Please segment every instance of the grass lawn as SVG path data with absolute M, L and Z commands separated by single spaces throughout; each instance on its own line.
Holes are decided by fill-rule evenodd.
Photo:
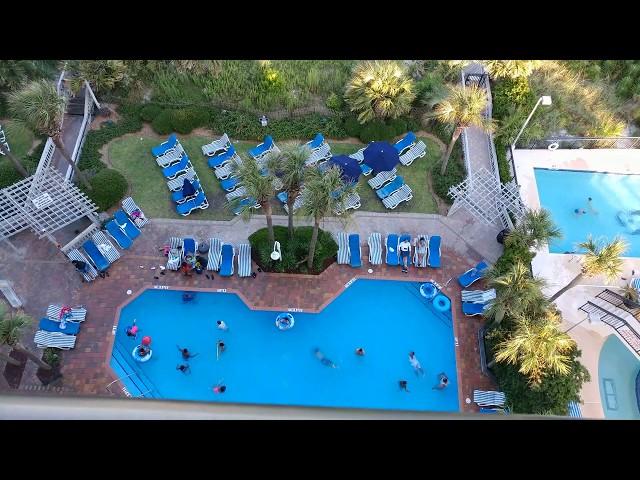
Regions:
M 111 165 L 126 177 L 130 186 L 130 194 L 150 218 L 188 218 L 206 220 L 228 220 L 234 216 L 226 208 L 225 194 L 201 151 L 201 146 L 210 142 L 210 138 L 198 136 L 184 135 L 179 137 L 199 177 L 210 205 L 206 210 L 197 210 L 187 217 L 182 217 L 177 214 L 164 178 L 161 171 L 150 152 L 151 147 L 158 144 L 158 140 L 146 137 L 126 136 L 115 140 L 109 145 L 108 156 Z M 392 212 L 438 213 L 432 192 L 427 188 L 427 173 L 440 154 L 437 144 L 429 138 L 421 138 L 427 145 L 427 155 L 417 160 L 409 167 L 399 165 L 398 170 L 413 191 L 413 199 L 400 205 L 394 210 L 387 210 L 366 182 L 370 177 L 361 176 L 359 188 L 363 211 Z M 335 143 L 329 142 L 333 154 L 350 154 L 362 148 L 363 144 Z M 237 141 L 233 144 L 242 158 L 247 156 L 247 151 L 255 146 L 255 142 Z M 275 214 L 286 214 L 275 198 L 273 202 Z M 281 147 L 287 142 L 280 142 Z
M 34 134 L 26 128 L 10 120 L 8 120 L 0 123 L 6 135 L 6 139 L 13 154 L 19 159 L 23 158 L 30 150 L 34 140 Z

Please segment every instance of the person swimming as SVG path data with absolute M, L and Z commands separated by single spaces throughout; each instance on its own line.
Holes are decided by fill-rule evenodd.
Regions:
M 579 216 L 583 215 L 587 213 L 586 210 L 577 208 L 575 210 L 574 208 L 574 213 L 578 216 Z
M 323 365 L 333 368 L 337 368 L 337 365 L 334 363 L 323 354 L 319 349 L 320 348 L 315 348 L 314 351 L 315 356 L 318 358 Z
M 224 331 L 228 331 L 229 328 L 226 323 L 222 320 L 217 320 L 216 325 L 217 323 L 217 328 Z
M 195 293 L 189 292 L 184 292 L 182 296 L 182 299 L 184 303 L 189 302 L 195 299 Z
M 198 355 L 198 353 L 193 354 L 186 348 L 182 348 L 178 346 L 177 347 L 180 352 L 181 352 L 182 356 L 183 359 L 188 360 Z
M 408 389 L 408 382 L 405 380 L 400 380 L 398 383 L 401 390 L 406 391 L 404 392 L 410 393 Z
M 212 391 L 216 394 L 221 394 L 225 392 L 227 387 L 221 381 L 213 387 L 212 386 Z
M 443 372 L 442 372 L 438 374 L 438 377 L 439 383 L 431 389 L 435 389 L 442 390 L 447 387 L 447 386 L 449 382 L 447 375 Z
M 184 374 L 190 373 L 190 366 L 187 364 L 179 364 L 176 368 L 176 370 L 178 370 L 182 372 Z
M 592 197 L 588 197 L 587 204 L 588 207 L 590 212 L 593 214 L 597 215 L 599 212 L 595 209 L 593 207 L 593 201 Z
M 136 324 L 136 319 L 134 319 L 132 325 L 126 328 L 126 335 L 129 337 L 133 337 L 134 339 L 138 336 L 137 335 L 139 329 L 137 325 Z
M 414 369 L 417 375 L 422 375 L 423 377 L 425 373 L 420 363 L 415 355 L 415 352 L 410 352 L 409 355 L 409 361 L 411 365 Z

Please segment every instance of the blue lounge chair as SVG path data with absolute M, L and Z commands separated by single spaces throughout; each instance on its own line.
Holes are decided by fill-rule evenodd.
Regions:
M 214 168 L 220 167 L 229 162 L 233 159 L 236 154 L 235 146 L 231 145 L 229 149 L 219 155 L 211 157 L 208 161 L 209 167 Z
M 141 233 L 139 229 L 128 217 L 123 210 L 120 209 L 115 212 L 114 216 L 116 221 L 126 234 L 131 240 L 135 240 Z
M 233 191 L 238 185 L 239 181 L 237 177 L 230 177 L 220 182 L 221 187 L 226 191 L 229 192 Z
M 185 237 L 182 241 L 182 252 L 184 256 L 185 256 L 190 253 L 191 254 L 195 254 L 197 250 L 197 243 L 193 238 L 189 237 Z
M 462 311 L 466 316 L 470 316 L 481 315 L 487 307 L 487 305 L 482 303 L 478 303 L 463 301 L 462 304 Z
M 155 147 L 151 149 L 152 154 L 156 157 L 158 157 L 162 155 L 175 148 L 178 141 L 176 134 L 171 134 L 168 139 L 168 140 Z
M 408 132 L 405 137 L 400 140 L 394 144 L 394 146 L 400 155 L 404 150 L 410 148 L 414 144 L 416 140 L 416 135 L 412 132 Z
M 363 175 L 366 176 L 370 175 L 373 171 L 373 169 L 367 165 L 361 162 L 360 167 Z
M 130 248 L 133 243 L 131 239 L 128 237 L 124 231 L 118 224 L 115 220 L 111 220 L 105 224 L 105 228 L 107 232 L 116 242 L 121 248 L 126 249 Z
M 181 204 L 176 204 L 176 209 L 177 213 L 183 216 L 188 216 L 193 210 L 198 209 L 205 209 L 209 207 L 208 201 L 203 190 L 199 190 L 198 195 L 195 197 Z
M 350 264 L 352 268 L 358 268 L 362 267 L 361 256 L 361 248 L 359 236 L 358 234 L 350 234 L 348 238 L 350 255 Z
M 288 199 L 288 192 L 284 191 L 280 191 L 276 196 L 278 199 L 282 204 L 286 204 Z
M 99 272 L 106 271 L 109 267 L 110 263 L 100 251 L 96 245 L 93 240 L 87 240 L 82 245 L 85 251 Z
M 89 260 L 76 248 L 75 248 L 66 253 L 67 257 L 71 260 L 76 260 L 81 261 L 87 264 L 88 266 L 87 272 L 80 272 L 85 282 L 90 282 L 98 277 L 98 273 Z
M 196 178 L 195 180 L 191 182 L 196 192 L 192 195 L 185 197 L 182 189 L 174 192 L 172 192 L 171 196 L 172 200 L 176 203 L 182 203 L 190 198 L 195 196 L 198 194 L 198 190 L 200 190 L 200 184 L 199 182 Z
M 401 188 L 404 184 L 404 180 L 402 176 L 398 175 L 389 183 L 383 187 L 375 191 L 377 195 L 380 199 L 384 199 L 389 196 L 393 193 Z
M 475 282 L 481 278 L 484 273 L 488 268 L 488 264 L 484 261 L 480 261 L 475 267 L 468 270 L 461 275 L 458 279 L 460 285 L 465 288 L 471 285 Z
M 222 276 L 232 276 L 234 272 L 234 265 L 235 250 L 232 244 L 223 244 L 221 252 L 222 256 L 222 259 L 219 273 L 221 277 Z
M 320 133 L 318 133 L 313 139 L 305 144 L 311 151 L 318 149 L 325 141 L 324 136 Z
M 408 261 L 407 263 L 409 266 L 412 265 L 411 241 L 412 240 L 410 235 L 408 234 L 402 234 L 399 239 L 399 243 L 401 243 L 405 241 L 409 242 L 410 246 L 409 254 L 408 257 Z M 402 259 L 400 259 L 400 264 L 403 265 Z
M 400 264 L 400 261 L 398 252 L 399 238 L 397 234 L 389 234 L 386 238 L 386 265 L 396 266 Z
M 163 176 L 168 179 L 173 179 L 183 172 L 187 170 L 191 165 L 188 155 L 185 153 L 178 163 L 162 169 Z
M 274 147 L 274 143 L 273 139 L 270 135 L 264 136 L 264 142 L 249 150 L 248 154 L 257 159 L 258 159 L 270 151 Z
M 436 235 L 429 237 L 429 245 L 427 263 L 430 267 L 435 268 L 439 268 L 441 265 L 441 237 Z
M 51 332 L 58 332 L 63 333 L 69 335 L 77 335 L 79 331 L 80 327 L 80 323 L 78 323 L 67 321 L 64 329 L 61 329 L 60 326 L 61 322 L 52 320 L 48 318 L 42 318 L 39 323 L 40 330 Z
M 241 200 L 233 209 L 234 215 L 240 215 L 244 209 L 244 208 L 248 207 L 256 209 L 261 207 L 261 205 L 257 203 L 256 198 L 248 197 Z

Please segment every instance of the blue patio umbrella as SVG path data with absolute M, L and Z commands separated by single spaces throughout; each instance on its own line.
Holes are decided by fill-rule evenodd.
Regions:
M 338 166 L 343 172 L 343 179 L 348 182 L 357 182 L 362 171 L 359 164 L 357 160 L 345 155 L 338 155 L 336 156 L 332 156 L 330 160 L 330 164 Z
M 193 196 L 196 192 L 196 191 L 193 185 L 189 180 L 185 178 L 184 180 L 182 189 L 183 197 Z
M 387 142 L 380 141 L 370 143 L 363 152 L 364 159 L 364 163 L 373 169 L 375 174 L 379 173 L 379 172 L 392 170 L 400 161 L 398 152 L 394 146 Z

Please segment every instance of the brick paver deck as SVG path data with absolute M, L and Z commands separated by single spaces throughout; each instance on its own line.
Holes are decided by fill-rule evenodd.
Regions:
M 147 288 L 158 286 L 181 289 L 210 290 L 224 289 L 239 294 L 250 308 L 277 310 L 296 308 L 314 312 L 322 309 L 341 293 L 352 278 L 374 278 L 410 281 L 434 280 L 444 286 L 444 291 L 452 300 L 454 334 L 459 343 L 456 349 L 460 406 L 462 411 L 477 411 L 475 404 L 465 404 L 465 398 L 472 398 L 473 389 L 495 389 L 494 384 L 480 372 L 477 333 L 482 321 L 479 317 L 462 316 L 457 276 L 482 258 L 479 253 L 459 242 L 449 248 L 447 242 L 443 242 L 441 269 L 410 269 L 409 274 L 402 274 L 399 267 L 375 266 L 373 274 L 368 273 L 368 246 L 361 236 L 364 268 L 354 269 L 347 265 L 333 264 L 319 276 L 258 273 L 256 278 L 222 277 L 214 273 L 214 280 L 195 274 L 189 277 L 170 271 L 163 275 L 151 268 L 165 263 L 165 257 L 158 250 L 166 241 L 170 222 L 147 225 L 130 251 L 122 251 L 122 258 L 111 265 L 109 277 L 89 283 L 81 283 L 80 277 L 53 244 L 27 233 L 18 235 L 15 242 L 29 253 L 25 258 L 13 258 L 8 249 L 1 249 L 0 276 L 11 279 L 18 294 L 25 303 L 25 310 L 35 318 L 41 318 L 49 303 L 84 304 L 89 312 L 78 336 L 75 349 L 63 353 L 63 385 L 57 389 L 45 389 L 49 394 L 58 392 L 91 395 L 110 395 L 105 387 L 116 379 L 108 364 L 119 307 Z M 25 371 L 20 389 L 31 391 L 42 390 L 36 377 Z M 221 235 L 217 232 L 204 231 L 205 227 L 185 222 L 189 230 L 196 230 L 198 240 Z M 24 339 L 25 345 L 32 345 L 33 332 L 28 332 Z M 132 290 L 133 296 L 126 295 L 127 290 Z

